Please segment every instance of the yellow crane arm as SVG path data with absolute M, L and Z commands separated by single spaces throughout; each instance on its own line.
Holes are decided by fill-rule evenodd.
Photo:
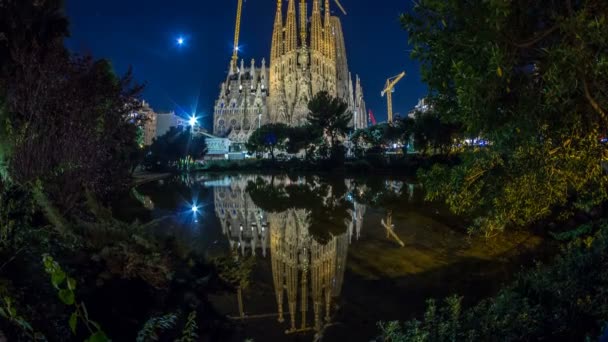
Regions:
M 393 124 L 393 115 L 392 96 L 392 92 L 396 84 L 406 75 L 405 71 L 398 75 L 387 79 L 385 87 L 381 94 L 383 97 L 386 93 L 387 101 L 387 108 L 388 120 L 389 124 Z
M 236 22 L 234 40 L 234 46 L 232 60 L 232 64 L 236 71 L 238 59 L 238 48 L 240 32 L 241 20 L 242 10 L 243 0 L 238 0 L 237 9 Z
M 382 92 L 383 95 L 388 92 L 392 90 L 397 83 L 406 76 L 406 75 L 405 71 L 395 76 L 388 79 L 384 90 Z

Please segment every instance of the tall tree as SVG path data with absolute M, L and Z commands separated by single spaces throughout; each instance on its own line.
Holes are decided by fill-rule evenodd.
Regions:
M 275 151 L 279 149 L 284 149 L 286 145 L 289 131 L 289 126 L 281 123 L 265 124 L 252 133 L 246 145 L 249 152 L 254 153 L 260 153 L 269 152 L 273 161 L 275 160 Z
M 163 170 L 177 168 L 180 161 L 187 159 L 196 160 L 203 158 L 207 151 L 207 146 L 204 136 L 195 135 L 190 129 L 181 127 L 171 127 L 168 132 L 154 140 L 148 150 L 148 154 L 145 161 L 146 165 L 150 168 Z
M 308 105 L 309 113 L 307 119 L 310 125 L 317 128 L 325 133 L 329 137 L 331 146 L 334 147 L 338 143 L 339 139 L 345 137 L 349 130 L 349 125 L 352 118 L 352 114 L 348 109 L 348 105 L 341 99 L 333 97 L 326 91 L 321 91 L 314 96 Z
M 461 123 L 466 135 L 491 141 L 491 147 L 465 152 L 462 165 L 452 168 L 436 166 L 424 177 L 429 199 L 444 198 L 455 212 L 478 217 L 478 226 L 490 232 L 509 226 L 521 226 L 530 224 L 549 215 L 555 207 L 584 209 L 605 201 L 608 196 L 608 180 L 600 164 L 608 155 L 599 138 L 606 134 L 608 99 L 608 13 L 605 0 L 569 1 L 523 0 L 500 1 L 420 0 L 402 20 L 414 48 L 412 56 L 422 62 L 422 74 L 430 89 L 432 103 L 445 120 Z
M 118 190 L 129 185 L 134 153 L 138 152 L 136 141 L 136 127 L 140 119 L 132 115 L 139 106 L 138 97 L 142 87 L 133 84 L 130 71 L 123 77 L 117 77 L 113 72 L 109 62 L 86 56 L 72 56 L 63 45 L 63 39 L 67 34 L 67 21 L 62 14 L 62 2 L 57 0 L 39 1 L 26 1 L 8 0 L 0 3 L 0 58 L 0 102 L 5 104 L 0 111 L 1 116 L 0 131 L 6 133 L 3 140 L 3 157 L 8 165 L 8 174 L 13 181 L 23 184 L 40 180 L 49 195 L 65 211 L 69 211 L 81 198 L 84 189 L 89 189 L 101 197 L 107 198 Z
M 314 151 L 315 145 L 322 143 L 323 134 L 322 131 L 311 125 L 303 125 L 305 126 L 290 127 L 288 131 L 288 139 L 286 145 L 286 152 L 294 154 L 298 153 L 302 150 L 304 150 L 306 159 L 310 157 Z

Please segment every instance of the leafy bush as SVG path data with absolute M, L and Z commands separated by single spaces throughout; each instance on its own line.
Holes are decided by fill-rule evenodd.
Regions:
M 24 229 L 30 226 L 35 209 L 33 198 L 31 193 L 23 187 L 11 184 L 0 184 L 0 246 L 15 243 L 14 239 L 18 229 Z
M 159 332 L 163 332 L 172 329 L 175 325 L 177 320 L 177 316 L 172 313 L 163 316 L 157 317 L 153 317 L 148 320 L 140 331 L 137 336 L 136 341 L 137 342 L 160 341 Z

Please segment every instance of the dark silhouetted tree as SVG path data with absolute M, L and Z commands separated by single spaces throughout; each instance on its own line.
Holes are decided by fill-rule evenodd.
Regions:
M 323 91 L 316 94 L 310 102 L 308 106 L 309 112 L 307 119 L 310 125 L 324 132 L 330 140 L 330 144 L 332 147 L 337 145 L 340 138 L 344 138 L 349 131 L 349 125 L 352 118 L 352 114 L 348 109 L 348 105 L 341 99 L 332 97 L 329 93 Z
M 175 169 L 179 167 L 179 162 L 187 159 L 198 160 L 204 157 L 207 152 L 207 145 L 204 137 L 199 135 L 193 134 L 189 128 L 177 127 L 171 127 L 168 132 L 154 140 L 148 151 L 146 158 L 145 163 L 148 168 L 160 170 Z
M 290 128 L 286 125 L 281 123 L 265 124 L 252 133 L 246 145 L 247 148 L 250 153 L 260 153 L 269 152 L 273 161 L 275 160 L 275 151 L 281 149 L 285 148 Z

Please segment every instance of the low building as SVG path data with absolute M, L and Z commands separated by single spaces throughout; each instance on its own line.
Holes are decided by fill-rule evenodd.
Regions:
M 205 139 L 208 151 L 205 157 L 206 160 L 223 160 L 228 159 L 228 157 L 232 143 L 230 139 L 226 138 L 218 137 L 207 133 L 203 133 L 206 139 Z

